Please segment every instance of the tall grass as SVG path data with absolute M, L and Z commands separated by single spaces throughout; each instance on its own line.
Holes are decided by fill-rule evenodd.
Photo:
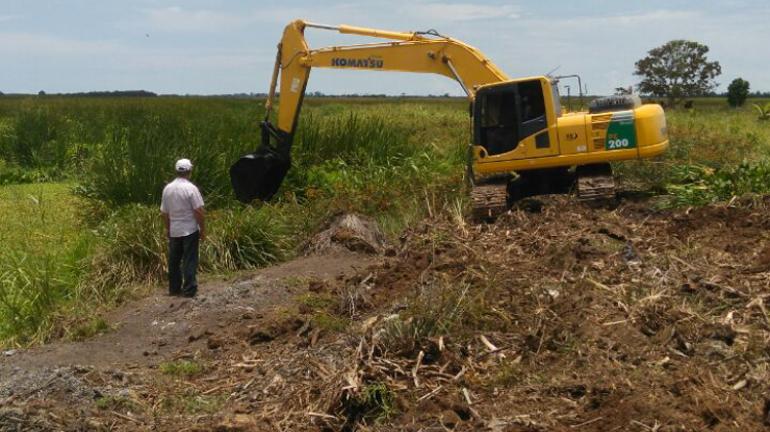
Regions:
M 121 207 L 100 224 L 94 233 L 98 242 L 89 264 L 90 271 L 82 284 L 82 293 L 100 303 L 117 304 L 133 294 L 137 284 L 147 286 L 164 281 L 166 273 L 167 242 L 157 207 L 133 204 Z M 259 267 L 278 261 L 284 257 L 288 233 L 283 217 L 277 213 L 273 207 L 267 206 L 260 208 L 244 208 L 219 210 L 209 213 L 209 230 L 207 239 L 201 243 L 200 256 L 200 267 L 202 271 L 229 271 Z
M 36 337 L 51 330 L 60 306 L 77 295 L 74 288 L 83 273 L 82 259 L 90 253 L 90 245 L 87 236 L 81 236 L 77 213 L 77 200 L 67 192 L 70 186 L 65 184 L 5 186 L 0 189 L 0 243 L 4 245 L 0 250 L 0 341 L 15 341 L 21 343 L 40 339 Z
M 114 204 L 140 203 L 147 204 L 158 203 L 163 185 L 171 179 L 174 160 L 184 157 L 193 159 L 196 181 L 210 203 L 221 205 L 231 195 L 229 183 L 228 168 L 244 150 L 255 146 L 256 130 L 253 119 L 242 115 L 234 117 L 224 112 L 198 113 L 167 111 L 157 112 L 149 109 L 140 111 L 130 111 L 110 125 L 105 132 L 104 140 L 93 146 L 93 155 L 88 163 L 83 180 L 84 191 L 90 196 Z
M 23 248 L 22 235 L 7 244 L 17 254 L 2 261 L 4 294 L 0 306 L 0 341 L 23 343 L 50 335 L 76 310 L 83 311 L 117 304 L 165 280 L 166 245 L 158 209 L 162 186 L 171 179 L 173 160 L 183 156 L 191 158 L 196 166 L 192 177 L 205 195 L 209 217 L 209 238 L 201 245 L 201 269 L 218 272 L 258 267 L 292 256 L 298 246 L 329 215 L 346 210 L 372 215 L 392 234 L 423 214 L 426 204 L 440 207 L 461 192 L 467 117 L 459 106 L 417 102 L 368 102 L 360 104 L 318 103 L 311 100 L 305 110 L 295 142 L 294 165 L 274 204 L 247 206 L 232 201 L 227 168 L 238 156 L 256 147 L 259 132 L 255 124 L 261 110 L 255 101 L 168 99 L 146 100 L 44 100 L 0 101 L 0 144 L 3 150 L 0 173 L 53 175 L 49 177 L 24 179 L 7 175 L 8 181 L 32 181 L 66 177 L 76 181 L 79 199 L 70 194 L 50 203 L 63 207 L 39 208 L 29 217 L 47 220 L 46 228 L 68 227 L 56 251 L 45 250 L 46 239 L 32 249 Z M 9 208 L 7 216 L 20 227 L 27 221 Z M 24 232 L 33 237 L 47 231 L 34 223 Z M 9 201 L 19 204 L 35 201 L 22 192 Z M 54 158 L 38 157 L 50 148 Z
M 53 254 L 33 255 L 21 251 L 7 254 L 0 261 L 0 340 L 9 340 L 23 343 L 35 340 L 35 336 L 48 331 L 53 327 L 58 306 L 72 294 L 71 288 L 76 282 L 72 269 L 74 263 L 67 259 Z
M 80 181 L 83 194 L 117 205 L 132 203 L 156 204 L 163 184 L 170 179 L 174 160 L 184 156 L 194 160 L 196 181 L 211 205 L 219 207 L 232 205 L 228 168 L 239 156 L 254 149 L 260 140 L 257 119 L 262 117 L 261 101 L 254 100 L 157 98 L 149 99 L 120 99 L 6 98 L 0 101 L 0 158 L 5 160 L 5 171 L 11 172 L 14 166 L 43 171 L 47 175 L 18 181 L 70 177 Z M 351 102 L 321 102 L 310 99 L 303 110 L 293 152 L 294 164 L 285 192 L 300 193 L 307 185 L 304 173 L 311 167 L 343 161 L 350 167 L 371 164 L 408 165 L 410 157 L 423 152 L 454 158 L 453 151 L 463 148 L 467 133 L 467 117 L 463 105 L 455 102 L 409 102 L 386 100 Z M 9 182 L 15 177 L 8 173 Z
M 247 207 L 220 210 L 212 213 L 212 231 L 202 247 L 201 266 L 206 271 L 228 271 L 260 267 L 282 260 L 290 253 L 287 249 L 291 241 L 292 222 L 286 214 L 284 209 L 272 206 L 263 206 L 259 208 Z

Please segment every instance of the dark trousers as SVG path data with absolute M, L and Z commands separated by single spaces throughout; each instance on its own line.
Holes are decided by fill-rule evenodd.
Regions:
M 169 293 L 172 295 L 183 295 L 193 297 L 197 292 L 197 284 L 196 275 L 198 263 L 199 235 L 199 231 L 184 237 L 173 237 L 169 238 L 169 250 L 168 263 L 169 267 L 168 271 L 169 275 Z

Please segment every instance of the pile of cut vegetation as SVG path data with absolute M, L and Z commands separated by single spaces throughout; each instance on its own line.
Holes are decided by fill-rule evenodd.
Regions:
M 246 403 L 238 409 L 258 422 L 268 421 L 292 430 L 423 430 L 443 427 L 453 430 L 703 430 L 758 430 L 768 422 L 766 384 L 770 374 L 767 345 L 770 329 L 766 307 L 770 243 L 767 199 L 748 200 L 684 211 L 654 211 L 638 204 L 624 204 L 615 211 L 585 208 L 565 197 L 545 198 L 541 212 L 514 211 L 493 225 L 468 226 L 458 218 L 428 221 L 408 232 L 397 256 L 317 294 L 335 296 L 338 301 L 326 305 L 324 312 L 351 320 L 343 330 L 324 330 L 310 342 L 304 333 L 290 333 L 254 350 L 260 373 L 242 371 L 229 382 L 255 382 L 236 396 Z

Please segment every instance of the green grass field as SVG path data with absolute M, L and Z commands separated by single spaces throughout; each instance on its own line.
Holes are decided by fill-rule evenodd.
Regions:
M 67 303 L 78 295 L 77 285 L 84 269 L 82 265 L 91 252 L 89 231 L 82 229 L 80 199 L 71 193 L 72 183 L 36 183 L 20 185 L 8 185 L 0 187 L 0 241 L 4 246 L 0 254 L 0 340 L 19 341 L 34 340 L 37 335 L 47 334 L 53 330 L 60 305 Z
M 0 252 L 0 345 L 23 345 L 77 332 L 80 316 L 116 305 L 163 280 L 165 245 L 157 209 L 162 185 L 173 177 L 170 167 L 178 157 L 190 157 L 196 164 L 193 180 L 200 185 L 210 210 L 210 239 L 201 251 L 204 271 L 223 272 L 261 266 L 293 256 L 296 247 L 329 215 L 342 211 L 354 211 L 375 217 L 389 235 L 395 235 L 431 210 L 438 212 L 465 206 L 463 158 L 468 137 L 467 102 L 457 99 L 307 99 L 293 149 L 293 167 L 274 203 L 244 207 L 231 197 L 227 168 L 238 157 L 256 147 L 258 139 L 257 119 L 262 118 L 261 100 L 201 98 L 104 99 L 3 97 L 0 101 L 0 240 L 5 247 Z M 672 149 L 659 160 L 615 164 L 623 187 L 662 194 L 662 205 L 698 205 L 739 194 L 770 192 L 770 122 L 760 121 L 750 104 L 740 109 L 729 109 L 723 99 L 696 99 L 694 109 L 667 110 Z
M 15 250 L 33 254 L 54 253 L 67 250 L 72 247 L 74 240 L 80 232 L 79 199 L 72 194 L 72 183 L 35 183 L 33 184 L 7 185 L 0 188 L 0 218 L 3 222 L 0 226 L 0 243 L 14 246 L 1 250 L 0 254 L 5 255 Z

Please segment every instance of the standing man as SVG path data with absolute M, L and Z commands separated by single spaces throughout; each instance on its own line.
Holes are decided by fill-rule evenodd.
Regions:
M 162 195 L 161 210 L 169 243 L 168 269 L 169 281 L 169 294 L 175 296 L 194 297 L 197 292 L 197 282 L 196 277 L 198 258 L 199 241 L 205 240 L 204 210 L 204 201 L 197 187 L 189 180 L 193 166 L 189 159 L 181 159 L 176 162 L 175 167 L 177 178 L 164 187 Z

